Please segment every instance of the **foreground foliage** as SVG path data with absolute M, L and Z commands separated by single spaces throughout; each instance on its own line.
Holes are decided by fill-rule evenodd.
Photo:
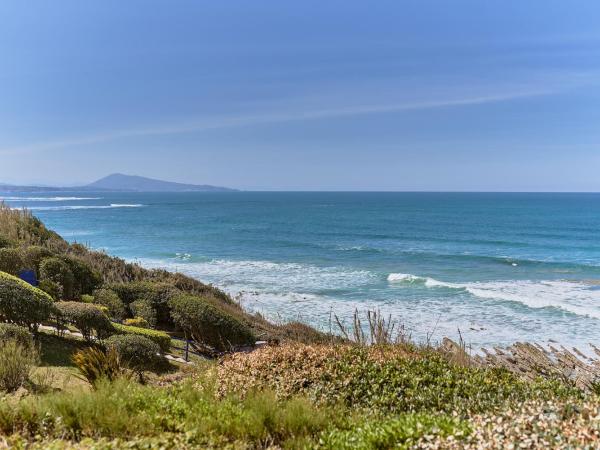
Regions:
M 272 389 L 282 398 L 302 392 L 309 394 L 317 401 L 333 404 L 341 404 L 372 411 L 395 413 L 428 411 L 464 414 L 495 410 L 508 403 L 518 402 L 531 398 L 565 398 L 580 395 L 578 390 L 554 380 L 542 380 L 532 383 L 526 383 L 507 370 L 494 368 L 488 369 L 469 367 L 453 364 L 441 354 L 433 350 L 418 350 L 402 345 L 378 346 L 369 347 L 348 345 L 308 345 L 291 344 L 278 347 L 268 347 L 249 354 L 236 354 L 225 358 L 218 368 L 219 390 L 224 395 L 230 392 L 244 393 L 254 389 Z

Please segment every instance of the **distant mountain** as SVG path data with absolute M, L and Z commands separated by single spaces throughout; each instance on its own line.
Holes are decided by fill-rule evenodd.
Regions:
M 118 191 L 141 192 L 224 192 L 235 191 L 235 189 L 206 185 L 196 185 L 164 181 L 138 176 L 132 176 L 117 173 L 110 175 L 85 186 L 71 187 L 27 186 L 10 185 L 0 183 L 0 192 L 67 192 L 90 191 Z
M 116 173 L 105 177 L 91 184 L 84 186 L 85 190 L 102 190 L 125 191 L 148 192 L 216 192 L 235 191 L 233 189 L 208 185 L 196 185 L 165 181 L 138 176 L 127 175 Z

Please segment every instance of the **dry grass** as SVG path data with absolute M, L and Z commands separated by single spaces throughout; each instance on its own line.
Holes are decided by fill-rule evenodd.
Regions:
M 341 334 L 347 341 L 360 345 L 382 345 L 405 344 L 412 344 L 411 335 L 403 324 L 392 318 L 391 313 L 387 318 L 379 311 L 366 310 L 366 325 L 363 325 L 359 311 L 355 310 L 352 319 L 351 325 L 346 325 L 335 313 L 333 316 L 336 327 Z

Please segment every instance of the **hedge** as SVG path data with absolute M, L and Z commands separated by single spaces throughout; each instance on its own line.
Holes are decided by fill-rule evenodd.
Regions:
M 170 336 L 166 333 L 161 331 L 138 327 L 125 325 L 114 323 L 113 326 L 117 334 L 126 335 L 133 335 L 142 336 L 151 340 L 157 344 L 160 348 L 162 352 L 168 352 L 170 348 L 171 342 Z
M 0 271 L 0 316 L 5 321 L 28 327 L 30 331 L 36 331 L 40 323 L 49 319 L 55 310 L 53 299 L 47 294 L 41 290 L 34 287 L 22 280 L 6 273 Z
M 229 350 L 232 346 L 251 345 L 255 343 L 255 337 L 249 327 L 234 317 L 217 308 L 204 299 L 199 297 L 183 294 L 172 299 L 169 303 L 173 320 L 178 326 L 197 341 L 219 350 Z
M 65 321 L 78 329 L 86 340 L 92 341 L 94 333 L 98 339 L 105 339 L 115 332 L 111 322 L 102 310 L 95 305 L 81 302 L 56 302 L 57 314 L 59 320 Z
M 159 360 L 159 354 L 160 348 L 157 343 L 143 336 L 137 335 L 113 335 L 106 342 L 107 349 L 115 349 L 122 364 L 134 371 L 140 373 L 146 370 L 151 370 L 155 368 Z

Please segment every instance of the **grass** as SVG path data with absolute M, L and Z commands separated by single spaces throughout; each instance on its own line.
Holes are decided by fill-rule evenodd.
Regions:
M 60 337 L 52 333 L 42 330 L 38 333 L 37 340 L 40 346 L 41 366 L 64 367 L 74 367 L 72 360 L 72 356 L 79 350 L 88 348 L 89 344 L 82 339 L 72 336 L 68 336 Z
M 345 414 L 339 417 L 330 409 L 317 407 L 307 400 L 299 397 L 281 401 L 269 392 L 263 392 L 241 398 L 234 396 L 217 399 L 207 384 L 200 390 L 189 382 L 167 388 L 144 386 L 122 380 L 111 384 L 103 383 L 94 391 L 84 390 L 58 393 L 24 399 L 16 404 L 0 404 L 0 430 L 7 435 L 37 436 L 44 438 L 64 438 L 75 440 L 86 438 L 137 438 L 157 436 L 167 433 L 184 433 L 189 442 L 198 445 L 221 445 L 244 442 L 260 447 L 272 444 L 294 447 L 299 441 L 316 437 L 321 431 L 337 424 L 344 426 L 347 420 Z

